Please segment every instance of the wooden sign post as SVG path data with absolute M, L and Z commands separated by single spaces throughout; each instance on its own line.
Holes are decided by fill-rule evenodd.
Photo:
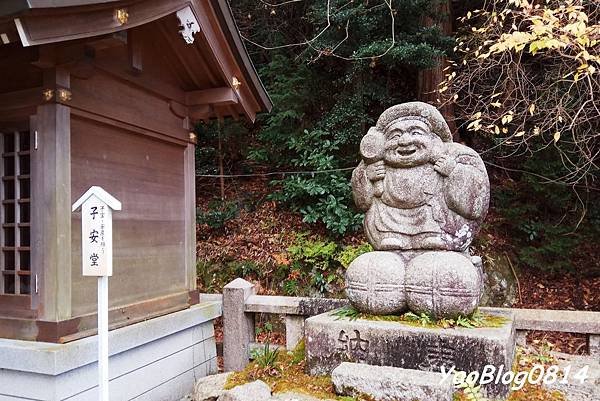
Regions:
M 81 206 L 82 228 L 82 267 L 84 276 L 98 276 L 98 357 L 99 379 L 99 401 L 108 401 L 109 378 L 108 373 L 108 277 L 112 275 L 112 210 L 121 210 L 121 202 L 100 187 L 94 185 L 72 205 L 73 212 Z

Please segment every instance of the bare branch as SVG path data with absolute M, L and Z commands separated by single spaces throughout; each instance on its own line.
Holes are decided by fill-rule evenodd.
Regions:
M 331 49 L 321 49 L 314 46 L 314 43 L 326 32 L 331 28 L 331 7 L 330 0 L 328 0 L 326 11 L 326 26 L 317 33 L 313 38 L 298 42 L 275 46 L 268 46 L 260 44 L 241 34 L 242 39 L 251 44 L 261 49 L 270 51 L 280 49 L 304 46 L 308 47 L 318 53 L 315 61 L 322 56 L 330 56 L 349 61 L 371 60 L 383 57 L 391 51 L 396 44 L 395 19 L 393 7 L 393 0 L 383 0 L 384 3 L 370 8 L 369 11 L 379 7 L 385 7 L 389 10 L 390 20 L 390 38 L 391 42 L 387 49 L 380 54 L 371 56 L 353 57 L 344 56 L 336 53 L 335 50 L 339 48 L 349 38 L 350 34 L 349 30 L 350 18 L 346 20 L 345 37 Z M 276 6 L 290 3 L 298 2 L 304 0 L 293 0 L 278 4 Z M 336 10 L 337 12 L 353 2 L 351 1 Z M 261 0 L 262 3 L 269 5 L 269 4 Z

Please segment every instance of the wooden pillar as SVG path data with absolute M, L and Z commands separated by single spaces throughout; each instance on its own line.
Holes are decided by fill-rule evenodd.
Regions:
M 186 280 L 186 285 L 189 291 L 196 291 L 196 203 L 195 180 L 195 144 L 188 144 L 184 152 L 184 184 L 185 232 L 185 258 Z
M 32 170 L 31 206 L 32 242 L 31 262 L 39 273 L 38 279 L 40 295 L 39 319 L 46 321 L 58 321 L 71 318 L 71 163 L 70 108 L 51 99 L 38 107 L 35 122 L 34 142 L 32 146 L 31 166 Z M 69 74 L 61 69 L 49 69 L 44 74 L 44 89 L 69 88 Z

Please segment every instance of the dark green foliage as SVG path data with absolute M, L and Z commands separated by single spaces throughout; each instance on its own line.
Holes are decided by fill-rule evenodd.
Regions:
M 214 175 L 219 174 L 219 137 L 221 141 L 221 151 L 223 159 L 224 174 L 244 174 L 253 172 L 253 164 L 247 157 L 249 150 L 249 144 L 247 137 L 252 135 L 251 131 L 252 125 L 246 121 L 242 120 L 237 121 L 227 120 L 220 128 L 217 121 L 212 121 L 207 124 L 203 123 L 196 126 L 195 131 L 197 135 L 198 141 L 196 148 L 196 173 L 199 175 Z
M 198 224 L 205 224 L 214 229 L 220 229 L 224 228 L 226 222 L 236 217 L 240 208 L 236 202 L 226 202 L 215 200 L 209 203 L 207 212 L 200 209 L 197 210 L 196 217 Z
M 578 194 L 577 188 L 554 183 L 542 183 L 540 177 L 524 174 L 515 180 L 505 182 L 502 187 L 492 190 L 492 204 L 503 218 L 502 223 L 507 237 L 512 237 L 515 241 L 517 255 L 521 263 L 538 269 L 545 270 L 552 273 L 566 271 L 581 273 L 599 273 L 591 268 L 586 272 L 577 268 L 574 258 L 582 251 L 581 246 L 598 238 L 600 231 L 597 208 L 598 198 L 591 193 Z M 538 171 L 546 177 L 555 177 L 564 172 L 560 159 L 551 151 L 537 153 L 525 161 L 521 167 L 527 171 Z
M 253 146 L 247 153 L 250 159 L 284 170 L 318 171 L 314 174 L 290 175 L 275 181 L 279 189 L 272 197 L 302 214 L 306 223 L 323 223 L 331 233 L 342 234 L 359 228 L 362 215 L 354 209 L 349 182 L 350 170 L 331 171 L 355 166 L 358 162 L 358 145 L 362 136 L 384 109 L 396 103 L 415 99 L 418 69 L 434 66 L 437 57 L 452 46 L 451 40 L 442 36 L 437 28 L 423 28 L 421 22 L 428 12 L 435 19 L 436 0 L 402 0 L 394 3 L 395 29 L 395 42 L 392 47 L 390 11 L 384 2 L 350 2 L 339 0 L 331 0 L 330 19 L 331 26 L 319 35 L 327 25 L 327 2 L 312 0 L 274 7 L 248 0 L 231 3 L 243 35 L 264 46 L 274 47 L 296 43 L 305 44 L 271 50 L 264 50 L 251 44 L 247 44 L 261 77 L 273 99 L 274 109 L 270 114 L 261 117 Z

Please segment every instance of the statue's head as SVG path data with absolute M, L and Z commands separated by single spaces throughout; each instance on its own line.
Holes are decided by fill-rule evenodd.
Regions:
M 369 130 L 361 143 L 361 153 L 364 158 L 375 159 L 382 159 L 389 165 L 395 167 L 412 167 L 427 163 L 435 159 L 435 155 L 439 150 L 443 142 L 452 142 L 452 137 L 447 124 L 438 110 L 429 104 L 420 102 L 411 102 L 394 106 L 384 111 L 378 120 L 376 126 Z

